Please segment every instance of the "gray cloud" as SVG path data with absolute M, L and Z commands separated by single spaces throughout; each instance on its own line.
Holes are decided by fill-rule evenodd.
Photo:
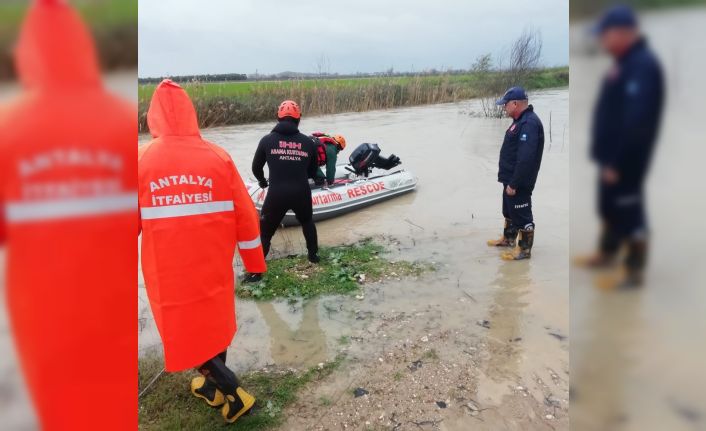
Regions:
M 274 73 L 284 71 L 315 72 L 319 58 L 323 55 L 329 59 L 331 72 L 347 73 L 381 71 L 393 67 L 397 70 L 421 70 L 433 68 L 467 68 L 478 55 L 489 52 L 498 57 L 525 27 L 531 26 L 541 30 L 544 44 L 543 61 L 545 65 L 568 65 L 568 0 L 539 0 L 527 1 L 505 0 L 444 0 L 440 1 L 398 0 L 355 0 L 351 1 L 315 0 L 290 1 L 270 0 L 140 0 L 139 9 L 139 76 L 152 76 L 206 73 Z

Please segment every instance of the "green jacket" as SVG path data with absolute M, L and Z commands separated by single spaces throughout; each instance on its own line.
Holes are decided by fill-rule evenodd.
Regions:
M 320 166 L 317 172 L 317 177 L 326 179 L 329 185 L 333 183 L 335 178 L 336 172 L 337 156 L 340 150 L 336 145 L 330 144 L 325 144 L 326 150 L 326 174 L 325 176 Z

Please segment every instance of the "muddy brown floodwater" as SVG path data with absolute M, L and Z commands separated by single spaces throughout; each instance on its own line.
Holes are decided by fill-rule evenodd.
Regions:
M 351 149 L 360 142 L 377 142 L 386 154 L 400 155 L 404 167 L 419 177 L 418 191 L 317 225 L 322 245 L 347 243 L 374 236 L 391 250 L 392 259 L 433 261 L 440 269 L 416 279 L 391 279 L 364 286 L 362 300 L 352 296 L 328 296 L 305 303 L 237 301 L 239 331 L 229 350 L 228 362 L 238 373 L 271 365 L 301 369 L 314 366 L 344 351 L 348 357 L 341 369 L 287 410 L 288 423 L 282 429 L 441 429 L 446 430 L 487 429 L 568 429 L 568 162 L 569 158 L 568 89 L 531 93 L 531 99 L 547 130 L 544 159 L 534 197 L 537 237 L 531 261 L 503 262 L 499 250 L 487 247 L 486 240 L 500 235 L 503 220 L 500 213 L 501 187 L 496 181 L 498 152 L 509 119 L 487 119 L 468 114 L 479 109 L 476 101 L 302 119 L 302 131 L 321 130 L 345 135 Z M 274 126 L 270 123 L 205 130 L 204 137 L 227 148 L 244 177 L 249 177 L 251 157 L 260 138 Z M 143 353 L 159 348 L 159 340 L 140 279 L 140 348 Z M 298 227 L 279 230 L 273 243 L 273 253 L 286 254 L 304 251 L 304 242 Z M 369 393 L 356 399 L 352 391 L 360 386 Z M 551 143 L 549 139 L 549 116 L 552 120 Z

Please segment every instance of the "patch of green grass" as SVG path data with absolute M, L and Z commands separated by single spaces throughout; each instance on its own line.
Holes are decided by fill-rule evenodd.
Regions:
M 397 371 L 393 376 L 393 379 L 396 381 L 398 381 L 402 380 L 403 376 L 403 373 L 401 371 Z
M 338 343 L 341 345 L 346 345 L 350 344 L 350 337 L 348 336 L 342 336 L 338 338 Z
M 119 25 L 131 24 L 136 26 L 138 18 L 138 0 L 104 0 L 96 1 L 74 0 L 71 3 L 77 10 L 90 26 L 95 27 Z M 16 31 L 27 12 L 29 2 L 25 1 L 12 1 L 0 3 L 0 25 L 3 29 Z
M 235 429 L 233 424 L 228 424 L 223 420 L 219 409 L 210 407 L 202 400 L 195 398 L 190 392 L 190 380 L 199 374 L 193 372 L 165 373 L 147 391 L 138 401 L 139 417 L 139 429 L 143 431 L 170 430 L 204 430 Z M 320 368 L 315 367 L 300 373 L 289 371 L 253 372 L 239 377 L 244 388 L 256 397 L 256 407 L 253 413 L 238 420 L 235 425 L 236 430 L 243 431 L 270 429 L 281 424 L 284 419 L 282 412 L 285 407 L 295 401 L 299 392 L 308 384 L 319 381 L 327 377 L 342 364 L 343 358 L 339 357 Z M 151 357 L 139 360 L 139 389 L 145 388 L 149 381 L 164 367 L 161 358 Z
M 321 262 L 315 265 L 309 263 L 305 255 L 301 255 L 279 258 L 268 261 L 268 269 L 261 282 L 250 284 L 240 284 L 236 292 L 239 297 L 261 300 L 271 300 L 277 298 L 311 298 L 327 294 L 345 294 L 357 291 L 363 281 L 368 282 L 380 281 L 388 276 L 395 277 L 417 276 L 434 268 L 428 264 L 399 261 L 392 262 L 384 257 L 385 247 L 375 243 L 370 238 L 354 244 L 323 248 L 319 251 Z
M 100 59 L 100 63 L 104 70 L 111 70 L 128 67 L 135 67 L 137 63 L 137 44 L 138 0 L 74 0 L 70 2 L 76 9 L 90 28 L 93 35 Z M 28 8 L 29 1 L 16 0 L 0 2 L 0 80 L 8 80 L 14 77 L 13 59 L 11 55 L 11 47 L 15 42 Z
M 706 5 L 706 0 L 630 0 L 626 3 L 639 10 L 647 10 L 672 9 L 680 7 L 693 6 L 702 6 Z M 595 0 L 590 2 L 575 2 L 571 4 L 569 16 L 570 20 L 592 18 L 597 19 L 599 14 L 606 8 L 614 4 L 614 0 Z
M 423 355 L 424 358 L 430 360 L 438 360 L 439 358 L 437 351 L 435 349 L 431 349 L 426 351 L 425 351 Z

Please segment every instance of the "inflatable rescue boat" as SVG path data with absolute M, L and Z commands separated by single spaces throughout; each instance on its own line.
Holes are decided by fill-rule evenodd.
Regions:
M 339 216 L 401 195 L 413 191 L 416 187 L 418 180 L 412 173 L 400 168 L 401 160 L 393 154 L 386 158 L 380 155 L 380 149 L 377 144 L 361 144 L 349 157 L 349 164 L 337 166 L 334 184 L 327 187 L 317 186 L 311 179 L 312 195 L 313 219 L 317 221 Z M 246 185 L 258 211 L 262 208 L 268 189 L 261 189 L 256 181 L 247 181 Z M 283 226 L 292 226 L 298 224 L 293 212 L 288 210 L 282 222 Z

